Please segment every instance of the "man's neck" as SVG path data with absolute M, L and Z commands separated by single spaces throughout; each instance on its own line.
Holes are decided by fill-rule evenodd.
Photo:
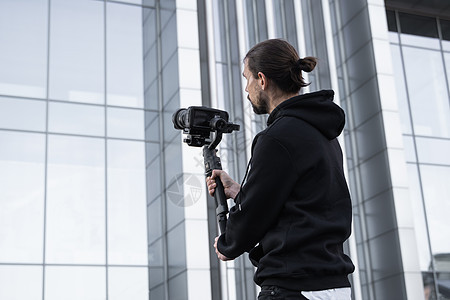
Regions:
M 280 104 L 285 101 L 293 97 L 298 96 L 298 93 L 287 94 L 275 93 L 268 99 L 270 99 L 269 106 L 269 114 Z

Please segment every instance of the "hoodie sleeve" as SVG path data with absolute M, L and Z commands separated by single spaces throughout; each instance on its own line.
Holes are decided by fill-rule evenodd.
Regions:
M 294 164 L 288 151 L 277 139 L 266 134 L 258 137 L 254 149 L 247 180 L 241 189 L 235 200 L 236 204 L 230 210 L 229 216 L 225 233 L 221 235 L 218 241 L 218 250 L 227 257 L 234 259 L 243 253 L 251 250 L 264 236 L 270 227 L 274 225 L 277 220 L 286 200 L 292 191 L 298 176 L 294 168 Z

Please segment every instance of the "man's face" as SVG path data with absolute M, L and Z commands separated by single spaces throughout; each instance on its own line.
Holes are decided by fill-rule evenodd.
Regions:
M 268 114 L 268 99 L 261 87 L 260 80 L 259 78 L 255 78 L 251 72 L 248 67 L 248 62 L 246 59 L 244 63 L 244 67 L 243 76 L 246 78 L 247 82 L 245 90 L 248 94 L 247 98 L 250 102 L 252 106 L 253 110 L 256 114 Z

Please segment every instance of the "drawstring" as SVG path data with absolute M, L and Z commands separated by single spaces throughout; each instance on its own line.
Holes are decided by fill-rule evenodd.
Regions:
M 242 188 L 246 181 L 249 170 L 250 170 L 252 158 L 251 158 L 247 166 L 246 171 L 244 177 L 242 181 L 242 184 L 240 190 L 239 195 L 236 200 L 235 202 L 238 206 L 239 211 L 241 211 L 241 201 L 240 197 L 241 195 L 245 196 L 245 195 Z

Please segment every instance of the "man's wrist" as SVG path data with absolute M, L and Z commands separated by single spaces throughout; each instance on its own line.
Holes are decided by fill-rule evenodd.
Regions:
M 233 194 L 231 198 L 234 200 L 236 198 L 240 191 L 240 185 L 236 183 L 235 188 L 233 188 Z

